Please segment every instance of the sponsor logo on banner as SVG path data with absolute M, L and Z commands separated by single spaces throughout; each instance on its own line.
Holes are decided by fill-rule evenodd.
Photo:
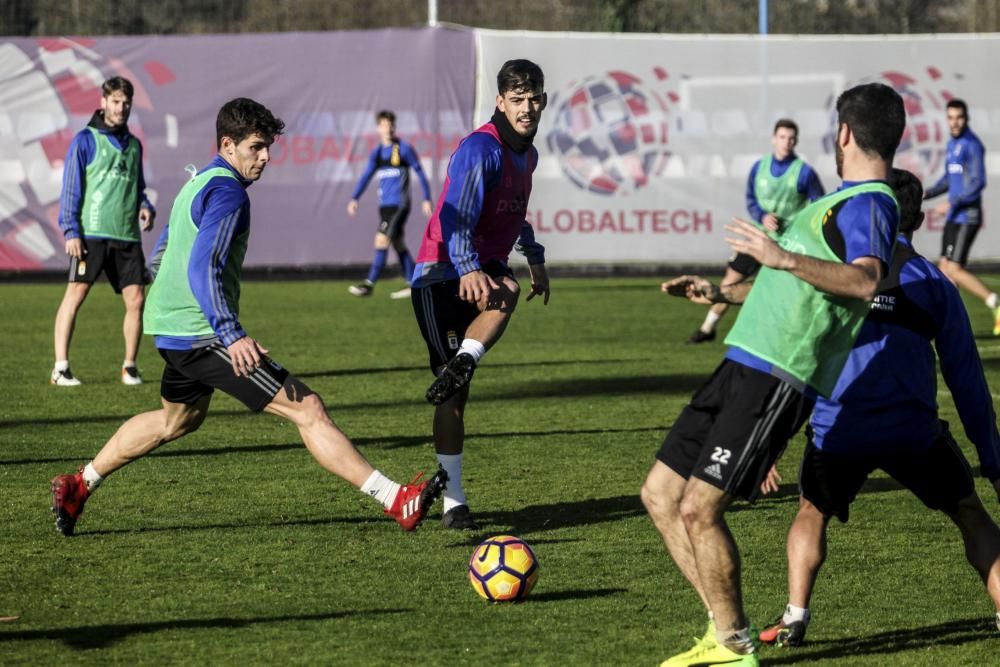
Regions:
M 652 177 L 662 173 L 669 156 L 668 117 L 671 105 L 677 102 L 677 94 L 666 90 L 667 71 L 657 66 L 647 81 L 630 72 L 615 70 L 588 76 L 578 82 L 574 81 L 553 95 L 550 106 L 555 117 L 553 126 L 546 138 L 548 149 L 558 157 L 563 173 L 579 188 L 596 194 L 609 196 L 627 194 L 645 187 Z
M 947 102 L 957 96 L 950 92 L 943 73 L 937 67 L 928 67 L 920 72 L 886 71 L 850 84 L 844 90 L 856 85 L 867 83 L 882 83 L 891 87 L 902 97 L 907 117 L 904 133 L 895 157 L 894 166 L 911 172 L 923 182 L 931 182 L 939 177 L 943 170 L 946 146 L 950 136 L 945 110 Z M 837 133 L 836 97 L 831 95 L 827 102 L 827 107 L 831 112 L 831 128 L 823 141 L 824 150 L 829 154 L 834 152 Z M 958 74 L 953 77 L 961 80 L 962 75 Z

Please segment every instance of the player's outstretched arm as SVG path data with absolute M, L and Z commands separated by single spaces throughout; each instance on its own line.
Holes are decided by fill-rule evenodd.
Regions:
M 734 251 L 750 255 L 763 265 L 774 269 L 787 271 L 822 291 L 838 296 L 867 300 L 874 299 L 882 273 L 882 261 L 872 256 L 860 257 L 849 264 L 827 261 L 783 249 L 762 230 L 754 225 L 738 218 L 733 218 L 726 228 L 732 235 L 725 240 Z
M 546 268 L 544 264 L 529 264 L 529 270 L 531 282 L 531 291 L 525 300 L 530 301 L 535 295 L 543 295 L 543 305 L 548 305 L 550 294 L 550 286 Z
M 693 275 L 683 275 L 661 284 L 661 291 L 673 296 L 684 298 L 701 305 L 711 305 L 719 303 L 738 305 L 743 303 L 753 283 L 745 282 L 728 285 L 717 286 L 706 279 Z

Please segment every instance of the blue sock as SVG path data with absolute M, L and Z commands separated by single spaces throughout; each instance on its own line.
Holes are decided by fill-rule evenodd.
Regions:
M 408 284 L 412 281 L 415 265 L 412 257 L 406 248 L 402 252 L 397 251 L 404 278 Z
M 387 250 L 383 249 L 376 249 L 367 279 L 369 282 L 374 284 L 378 280 L 383 269 L 386 263 L 387 255 Z

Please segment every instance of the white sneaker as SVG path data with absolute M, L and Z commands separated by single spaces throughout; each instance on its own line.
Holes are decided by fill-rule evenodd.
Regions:
M 407 287 L 390 293 L 390 298 L 396 300 L 403 299 L 407 299 L 411 297 L 411 287 Z
M 82 384 L 80 380 L 73 376 L 72 371 L 68 368 L 65 370 L 61 370 L 53 369 L 50 378 L 50 384 L 60 386 L 77 386 Z
M 133 366 L 131 367 L 122 367 L 121 372 L 121 380 L 124 385 L 140 385 L 144 383 L 137 367 Z

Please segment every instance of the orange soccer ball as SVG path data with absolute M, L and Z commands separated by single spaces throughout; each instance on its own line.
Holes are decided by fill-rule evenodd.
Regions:
M 517 537 L 506 535 L 489 537 L 477 546 L 470 559 L 468 569 L 469 580 L 475 592 L 485 599 L 492 602 L 511 602 L 523 600 L 530 592 L 536 583 L 538 575 L 538 560 L 529 545 Z

